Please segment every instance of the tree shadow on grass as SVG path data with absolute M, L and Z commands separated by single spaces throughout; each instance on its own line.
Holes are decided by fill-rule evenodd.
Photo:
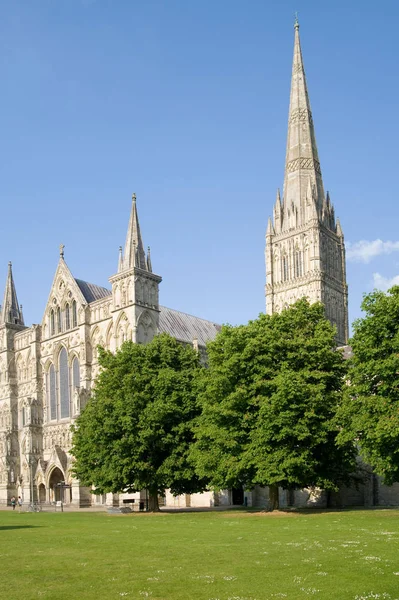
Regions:
M 0 531 L 17 529 L 30 528 L 35 528 L 38 526 L 34 525 L 8 525 L 4 526 L 0 526 Z

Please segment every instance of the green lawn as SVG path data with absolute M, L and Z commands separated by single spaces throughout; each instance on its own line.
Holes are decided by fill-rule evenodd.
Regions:
M 265 515 L 240 511 L 149 515 L 144 514 L 112 515 L 101 513 L 14 513 L 10 511 L 0 511 L 0 597 L 5 600 L 52 599 L 142 599 L 251 600 L 316 598 L 326 600 L 399 599 L 399 510 L 316 512 L 293 514 Z

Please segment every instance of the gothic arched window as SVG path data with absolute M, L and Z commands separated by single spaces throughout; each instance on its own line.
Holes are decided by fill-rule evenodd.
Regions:
M 57 333 L 61 333 L 62 329 L 61 313 L 61 309 L 58 307 L 56 312 L 57 314 Z
M 55 333 L 55 316 L 53 308 L 50 313 L 50 335 L 54 335 Z
M 73 328 L 77 327 L 77 307 L 76 302 L 77 301 L 73 300 L 72 305 L 72 326 Z
M 62 348 L 59 358 L 59 386 L 60 408 L 60 418 L 68 418 L 70 415 L 70 404 L 69 373 L 67 352 L 66 352 L 65 348 Z
M 48 400 L 50 411 L 50 420 L 57 420 L 57 407 L 56 384 L 56 378 L 54 365 L 51 365 L 48 374 L 47 392 L 48 396 Z
M 287 281 L 289 278 L 288 258 L 288 257 L 286 254 L 282 259 L 282 279 L 283 281 Z
M 303 274 L 303 255 L 302 251 L 298 250 L 296 250 L 294 258 L 295 263 L 294 264 L 295 272 L 295 276 L 300 278 Z
M 70 307 L 68 303 L 67 303 L 65 307 L 65 329 L 68 330 L 70 329 Z
M 80 369 L 79 360 L 75 357 L 72 364 L 72 370 L 73 386 L 74 388 L 78 387 L 79 389 L 80 385 Z

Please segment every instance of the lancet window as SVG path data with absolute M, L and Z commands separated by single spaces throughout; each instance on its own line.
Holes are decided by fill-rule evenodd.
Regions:
M 65 329 L 68 330 L 70 329 L 70 307 L 68 303 L 65 306 Z
M 73 300 L 72 303 L 66 303 L 64 310 L 62 312 L 59 306 L 51 309 L 49 317 L 49 331 L 51 336 L 61 333 L 63 331 L 67 331 L 73 328 L 77 327 L 77 305 L 75 300 Z
M 50 313 L 50 335 L 54 335 L 55 333 L 55 314 L 53 308 Z
M 47 384 L 47 401 L 49 420 L 54 421 L 71 417 L 71 403 L 73 390 L 80 387 L 80 365 L 77 357 L 74 358 L 70 366 L 66 349 L 62 348 L 59 357 L 57 366 L 51 364 L 47 374 L 46 382 Z
M 59 385 L 60 407 L 60 419 L 69 417 L 70 411 L 70 400 L 68 359 L 66 350 L 63 348 L 60 353 L 59 360 Z
M 73 387 L 75 388 L 79 388 L 80 386 L 80 369 L 79 362 L 77 358 L 74 358 L 72 365 L 72 371 Z
M 285 254 L 282 258 L 282 281 L 287 281 L 289 278 L 289 271 L 288 256 L 286 255 Z
M 299 250 L 296 250 L 294 257 L 294 262 L 295 276 L 300 278 L 303 274 L 303 252 Z
M 47 388 L 49 397 L 50 411 L 50 420 L 57 420 L 57 402 L 56 377 L 54 365 L 51 365 L 48 375 L 48 384 Z
M 57 318 L 57 333 L 61 333 L 62 329 L 61 313 L 61 309 L 58 307 L 56 312 Z
M 77 327 L 77 305 L 75 300 L 73 300 L 72 305 L 72 326 L 73 328 Z

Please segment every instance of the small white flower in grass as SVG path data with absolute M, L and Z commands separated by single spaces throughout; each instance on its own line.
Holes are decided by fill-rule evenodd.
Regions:
M 296 583 L 301 583 L 303 581 L 303 577 L 298 576 L 294 576 L 293 580 L 295 584 Z
M 147 577 L 147 581 L 159 581 L 159 577 L 149 577 L 148 579 Z
M 227 581 L 233 581 L 237 579 L 237 577 L 233 576 L 224 576 L 223 579 Z
M 303 587 L 299 589 L 304 592 L 307 595 L 313 595 L 321 591 L 315 588 L 303 588 Z
M 389 594 L 385 592 L 381 594 L 372 592 L 370 592 L 360 596 L 358 595 L 355 596 L 354 600 L 380 600 L 378 599 L 385 600 L 392 600 L 390 594 Z
M 319 576 L 326 576 L 329 574 L 326 572 L 321 571 L 314 573 Z
M 399 572 L 393 572 L 394 575 L 399 576 Z
M 152 596 L 152 592 L 151 591 L 141 590 L 143 591 L 139 591 L 139 595 L 146 597 L 148 597 Z
M 363 559 L 368 561 L 371 562 L 380 562 L 381 560 L 381 558 L 380 557 L 372 556 L 365 556 L 367 557 L 363 557 Z

